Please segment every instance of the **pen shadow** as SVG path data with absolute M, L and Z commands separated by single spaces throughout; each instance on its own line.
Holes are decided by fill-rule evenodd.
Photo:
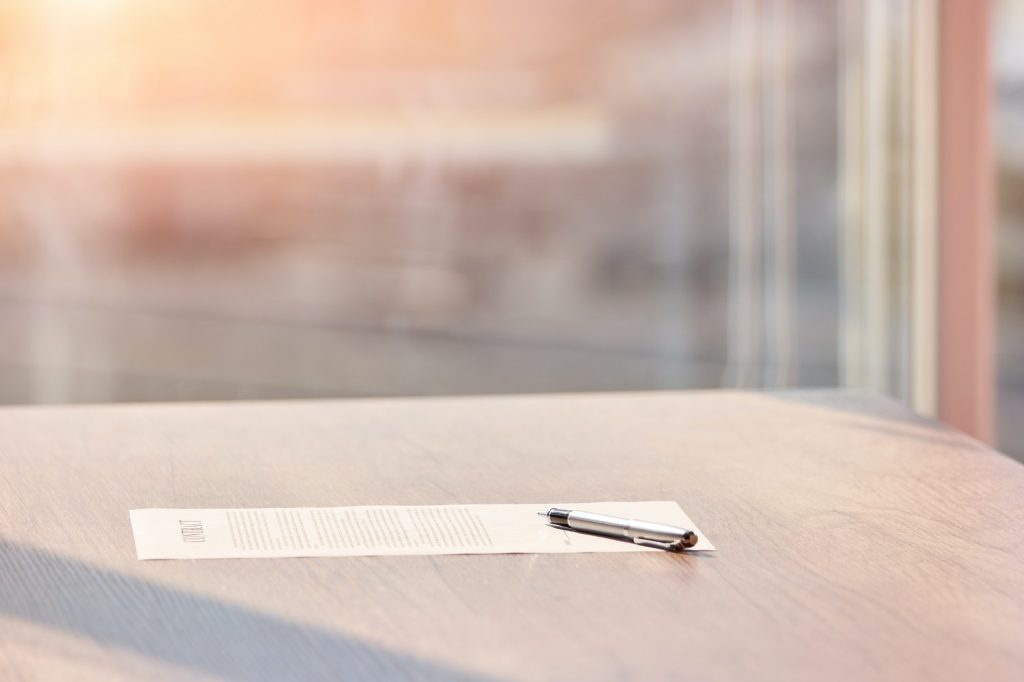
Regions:
M 358 640 L 344 634 L 289 621 L 271 614 L 170 587 L 13 542 L 0 539 L 0 612 L 18 619 L 86 637 L 102 645 L 122 649 L 182 668 L 233 680 L 467 680 L 489 679 L 408 654 Z

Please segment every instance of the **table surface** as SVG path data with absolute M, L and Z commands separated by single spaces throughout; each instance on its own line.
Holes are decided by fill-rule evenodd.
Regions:
M 0 409 L 0 680 L 214 679 L 243 680 L 373 679 L 1024 680 L 1024 466 L 966 437 L 872 394 L 813 391 L 786 393 L 663 393 L 324 402 L 15 408 Z M 676 499 L 717 546 L 717 553 L 683 555 L 660 553 L 161 561 L 136 561 L 127 510 L 145 507 L 256 507 L 538 502 L 557 500 Z

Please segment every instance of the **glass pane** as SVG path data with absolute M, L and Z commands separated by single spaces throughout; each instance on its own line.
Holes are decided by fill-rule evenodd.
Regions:
M 1024 3 L 1002 0 L 994 4 L 995 14 L 993 23 L 994 59 L 996 94 L 995 148 L 998 165 L 998 246 L 997 251 L 998 279 L 998 406 L 999 448 L 1024 461 L 1024 422 L 1020 419 L 1024 411 L 1024 146 L 1021 142 L 1024 131 Z
M 443 0 L 338 2 L 151 0 L 0 0 L 0 328 L 4 341 L 0 401 L 47 402 L 439 394 L 737 386 L 834 385 L 839 381 L 837 226 L 839 3 L 810 0 L 762 3 L 709 0 Z

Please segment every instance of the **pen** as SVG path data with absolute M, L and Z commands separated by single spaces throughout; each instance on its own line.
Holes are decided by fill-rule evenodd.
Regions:
M 554 526 L 614 537 L 623 537 L 632 539 L 635 543 L 672 551 L 694 547 L 698 540 L 697 534 L 692 531 L 679 527 L 658 523 L 634 520 L 597 513 L 552 508 L 537 515 L 547 517 L 549 523 Z

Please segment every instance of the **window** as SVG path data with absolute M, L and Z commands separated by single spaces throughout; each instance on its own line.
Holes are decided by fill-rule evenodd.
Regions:
M 3 0 L 0 9 L 0 321 L 5 336 L 0 401 L 39 402 L 329 397 L 687 388 L 869 385 L 930 411 L 935 411 L 936 319 L 935 120 L 935 9 L 925 1 L 527 0 L 306 1 L 88 0 Z

